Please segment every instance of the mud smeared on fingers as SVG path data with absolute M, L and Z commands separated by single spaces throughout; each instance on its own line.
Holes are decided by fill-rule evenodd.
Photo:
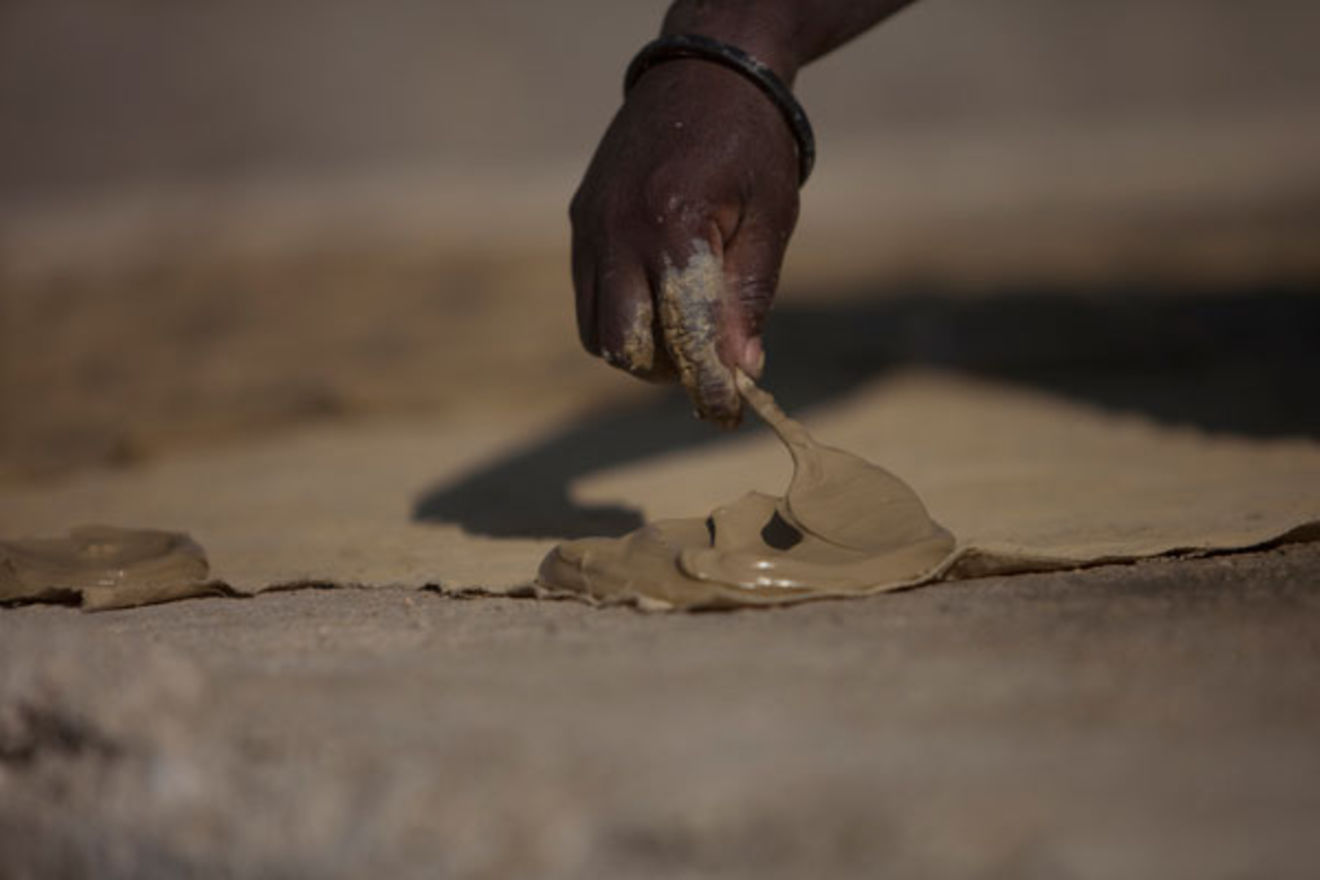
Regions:
M 722 261 L 704 240 L 695 240 L 691 256 L 681 268 L 667 261 L 658 298 L 661 325 L 666 348 L 691 399 L 698 417 L 728 427 L 735 427 L 741 419 L 741 402 L 731 369 L 719 358 L 718 343 L 726 306 L 722 297 L 724 280 Z
M 657 379 L 668 371 L 657 369 L 654 310 L 648 297 L 633 300 L 630 314 L 618 332 L 617 342 L 612 347 L 602 347 L 602 357 L 611 365 L 643 379 Z

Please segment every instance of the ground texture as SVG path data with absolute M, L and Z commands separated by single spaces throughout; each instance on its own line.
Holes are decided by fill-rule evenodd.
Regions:
M 765 612 L 658 616 L 531 600 L 452 600 L 424 591 L 310 590 L 88 615 L 69 609 L 28 607 L 0 617 L 3 712 L 0 729 L 0 844 L 6 876 L 444 876 L 697 876 L 1310 877 L 1320 860 L 1314 829 L 1320 820 L 1320 594 L 1315 583 L 1320 547 L 1301 544 L 1258 553 L 966 582 L 878 598 Z
M 302 590 L 94 614 L 57 606 L 0 609 L 0 877 L 716 877 L 1311 878 L 1320 869 L 1320 543 L 953 584 L 869 599 L 736 614 L 656 615 L 529 599 L 455 599 L 424 590 Z M 579 352 L 573 325 L 565 205 L 614 107 L 626 58 L 656 30 L 657 5 L 326 1 L 313 21 L 295 0 L 214 5 L 11 0 L 0 7 L 0 490 L 17 495 L 127 481 L 192 455 L 289 445 L 319 423 L 405 433 L 412 418 L 453 424 L 572 415 L 550 439 L 503 437 L 494 464 L 437 493 L 412 480 L 385 500 L 399 521 L 454 522 L 495 542 L 594 533 L 633 524 L 638 511 L 573 504 L 563 488 L 606 467 L 637 467 L 712 440 L 675 396 L 662 401 Z M 821 146 L 767 342 L 771 386 L 796 413 L 908 366 L 952 371 L 1183 430 L 1313 442 L 1320 434 L 1320 111 L 1319 5 L 1307 0 L 1116 0 L 1102 4 L 924 0 L 851 48 L 804 72 L 798 85 Z M 344 486 L 379 486 L 381 462 L 344 457 Z M 494 504 L 511 480 L 543 490 L 520 505 Z M 319 511 L 350 511 L 363 497 L 345 489 Z

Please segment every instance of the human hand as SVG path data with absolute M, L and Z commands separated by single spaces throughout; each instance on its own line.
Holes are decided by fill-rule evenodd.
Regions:
M 758 377 L 763 368 L 762 328 L 776 289 L 780 265 L 798 213 L 798 169 L 795 142 L 777 107 L 740 74 L 701 59 L 672 60 L 648 70 L 637 82 L 604 137 L 572 202 L 572 263 L 580 338 L 588 351 L 641 378 L 664 381 L 676 378 L 686 387 L 699 417 L 732 427 L 740 420 L 741 400 L 734 383 L 734 367 Z

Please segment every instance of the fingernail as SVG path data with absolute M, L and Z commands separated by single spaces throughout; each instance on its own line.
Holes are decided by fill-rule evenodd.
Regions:
M 764 369 L 765 359 L 765 354 L 761 339 L 757 336 L 746 341 L 741 362 L 742 370 L 754 378 L 759 379 Z

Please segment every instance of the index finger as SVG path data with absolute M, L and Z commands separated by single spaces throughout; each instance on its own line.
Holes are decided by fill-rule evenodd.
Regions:
M 741 419 L 741 400 L 732 370 L 720 357 L 719 346 L 722 330 L 727 320 L 722 254 L 713 248 L 708 241 L 699 238 L 693 241 L 685 263 L 677 267 L 667 255 L 656 297 L 664 344 L 691 399 L 698 417 L 729 428 L 735 427 Z

